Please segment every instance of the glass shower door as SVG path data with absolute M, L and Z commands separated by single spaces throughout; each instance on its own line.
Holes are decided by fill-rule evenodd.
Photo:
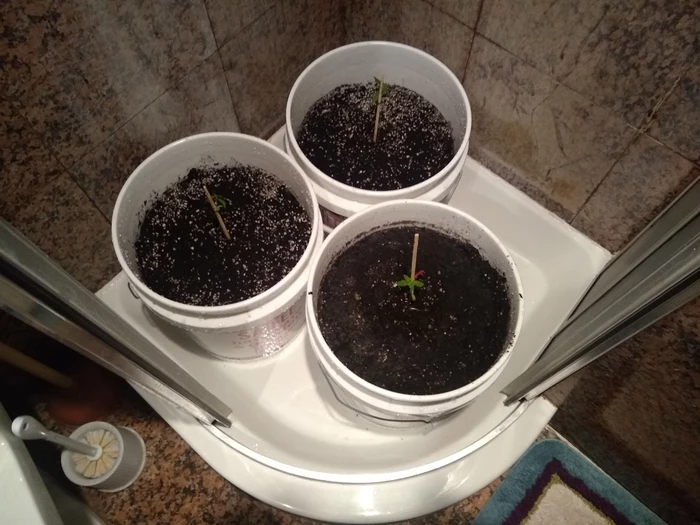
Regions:
M 230 426 L 230 408 L 96 297 L 5 221 L 0 219 L 0 307 L 21 320 L 68 346 L 122 377 L 132 384 L 158 395 L 206 423 L 216 422 L 226 427 Z
M 662 213 L 634 240 L 604 268 L 569 318 L 552 338 L 540 359 L 501 391 L 507 396 L 506 404 L 532 399 L 650 325 L 694 298 L 700 295 L 700 181 L 697 180 Z

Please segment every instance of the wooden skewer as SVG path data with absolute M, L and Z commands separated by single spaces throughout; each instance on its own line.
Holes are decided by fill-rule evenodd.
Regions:
M 383 80 L 380 79 L 380 83 L 379 87 L 377 107 L 375 119 L 375 123 L 373 137 L 373 142 L 376 143 L 377 139 L 379 124 L 380 116 L 380 111 L 382 99 L 383 84 Z
M 209 202 L 215 214 L 221 228 L 227 240 L 231 240 L 231 237 L 227 228 L 220 214 L 217 210 L 217 207 L 210 193 L 205 185 L 203 185 L 204 191 Z
M 417 232 L 414 236 L 413 251 L 412 255 L 411 274 L 411 279 L 415 279 L 416 272 L 417 258 L 419 238 L 419 234 Z
M 0 361 L 4 361 L 18 368 L 57 387 L 64 388 L 68 388 L 73 385 L 73 380 L 69 377 L 57 371 L 3 343 L 0 343 Z

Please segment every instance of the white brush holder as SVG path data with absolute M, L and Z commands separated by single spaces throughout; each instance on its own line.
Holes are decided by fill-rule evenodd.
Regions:
M 140 435 L 130 428 L 114 426 L 104 422 L 97 421 L 88 423 L 79 427 L 69 437 L 80 441 L 89 431 L 104 430 L 113 434 L 119 443 L 119 450 L 117 458 L 112 468 L 103 475 L 95 478 L 88 478 L 78 473 L 75 468 L 75 463 L 72 457 L 73 453 L 67 450 L 62 451 L 61 464 L 64 472 L 68 479 L 77 485 L 96 489 L 106 492 L 114 492 L 122 490 L 130 486 L 138 477 L 141 473 L 145 464 L 146 456 L 145 444 Z

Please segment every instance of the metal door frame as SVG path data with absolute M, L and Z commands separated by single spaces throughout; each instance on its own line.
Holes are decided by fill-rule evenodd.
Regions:
M 523 400 L 532 399 L 609 351 L 619 344 L 696 297 L 700 296 L 700 178 L 698 178 L 608 264 L 588 289 L 571 315 L 549 342 L 539 360 L 502 390 L 507 405 Z

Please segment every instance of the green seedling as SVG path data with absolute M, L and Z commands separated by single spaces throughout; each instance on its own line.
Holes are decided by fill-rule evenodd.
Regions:
M 373 135 L 373 142 L 376 142 L 379 128 L 380 118 L 382 103 L 382 99 L 386 98 L 390 91 L 390 86 L 381 79 L 375 77 L 375 92 L 373 98 L 373 100 L 376 105 L 375 123 Z
M 416 277 L 422 276 L 423 270 L 417 273 L 415 278 L 412 278 L 404 274 L 402 279 L 395 284 L 399 287 L 408 288 L 410 296 L 412 301 L 416 301 L 415 290 L 417 288 L 422 288 L 424 285 L 424 283 Z
M 220 214 L 220 210 L 226 207 L 228 200 L 221 196 L 217 194 L 211 194 L 205 185 L 203 185 L 203 189 L 206 197 L 208 201 L 227 240 L 231 240 L 230 234 Z
M 373 98 L 373 102 L 376 104 L 380 103 L 382 99 L 387 97 L 391 88 L 389 84 L 387 84 L 381 79 L 374 77 L 374 82 L 375 90 Z
M 222 196 L 214 193 L 215 194 L 211 194 L 212 199 L 214 203 L 214 211 L 219 212 L 223 209 L 225 209 L 227 205 L 230 201 Z

